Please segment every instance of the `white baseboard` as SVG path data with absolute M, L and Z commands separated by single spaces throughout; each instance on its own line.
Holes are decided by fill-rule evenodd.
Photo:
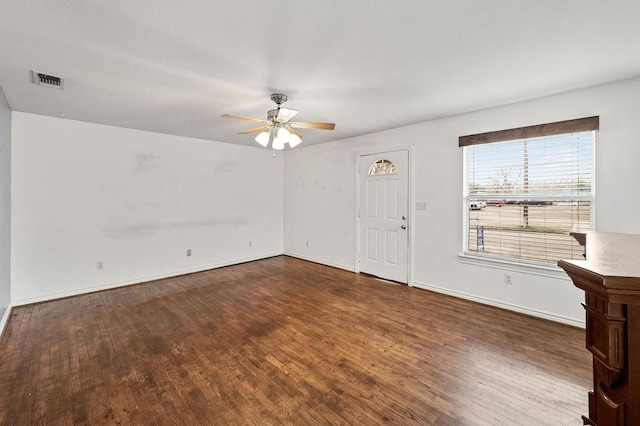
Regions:
M 7 308 L 3 316 L 0 320 L 0 340 L 1 340 L 4 333 L 4 331 L 8 323 L 12 310 L 12 305 L 10 304 Z
M 585 321 L 537 310 L 488 298 L 435 286 L 414 281 L 412 285 L 416 287 L 472 301 L 487 305 L 493 306 L 508 310 L 565 324 L 581 328 L 585 328 Z
M 279 252 L 277 253 L 263 254 L 259 256 L 239 259 L 187 269 L 179 270 L 161 274 L 139 277 L 130 280 L 108 283 L 95 286 L 48 294 L 34 297 L 18 299 L 12 301 L 13 306 L 19 306 L 42 302 L 94 292 L 152 281 L 167 278 L 214 269 L 268 258 L 282 255 L 283 253 Z
M 352 272 L 355 272 L 355 268 L 352 266 L 345 265 L 332 262 L 326 260 L 313 257 L 297 253 L 289 252 L 285 252 L 283 255 L 297 258 L 308 261 L 345 270 Z

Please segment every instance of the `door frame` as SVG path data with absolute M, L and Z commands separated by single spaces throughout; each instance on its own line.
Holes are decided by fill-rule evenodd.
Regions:
M 407 203 L 408 203 L 407 210 L 408 217 L 407 224 L 408 228 L 407 239 L 407 285 L 413 288 L 413 276 L 414 222 L 413 218 L 414 212 L 413 203 L 414 197 L 414 173 L 412 145 L 407 145 L 403 146 L 396 146 L 387 148 L 371 149 L 364 151 L 358 151 L 355 156 L 356 193 L 355 214 L 355 272 L 360 274 L 360 240 L 361 236 L 360 227 L 360 214 L 361 195 L 360 184 L 361 186 L 360 170 L 362 166 L 362 157 L 365 156 L 379 154 L 382 156 L 389 152 L 406 151 L 408 156 Z

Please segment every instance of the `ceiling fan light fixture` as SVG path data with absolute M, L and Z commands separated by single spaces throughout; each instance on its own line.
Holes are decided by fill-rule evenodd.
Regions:
M 266 148 L 270 143 L 273 150 L 283 150 L 288 142 L 290 148 L 298 146 L 302 141 L 302 134 L 296 131 L 295 128 L 330 130 L 334 130 L 336 124 L 332 123 L 306 122 L 294 122 L 290 120 L 299 112 L 297 110 L 281 107 L 282 103 L 287 102 L 287 96 L 283 94 L 275 94 L 271 95 L 271 100 L 277 104 L 277 108 L 267 111 L 267 120 L 226 114 L 221 117 L 262 123 L 261 126 L 240 132 L 238 134 L 251 134 L 261 132 L 254 138 L 257 143 Z
M 270 137 L 270 132 L 268 129 L 267 131 L 261 132 L 255 139 L 255 141 L 264 147 L 267 147 Z

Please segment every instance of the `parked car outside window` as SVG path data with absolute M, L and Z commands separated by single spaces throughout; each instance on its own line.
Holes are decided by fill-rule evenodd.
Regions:
M 471 201 L 469 204 L 469 209 L 472 210 L 480 210 L 486 207 L 486 202 L 482 201 Z

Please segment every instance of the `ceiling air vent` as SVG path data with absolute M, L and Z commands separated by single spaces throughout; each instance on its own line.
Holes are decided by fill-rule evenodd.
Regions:
M 34 83 L 46 86 L 55 88 L 62 89 L 64 81 L 62 78 L 55 76 L 34 71 L 33 72 Z

